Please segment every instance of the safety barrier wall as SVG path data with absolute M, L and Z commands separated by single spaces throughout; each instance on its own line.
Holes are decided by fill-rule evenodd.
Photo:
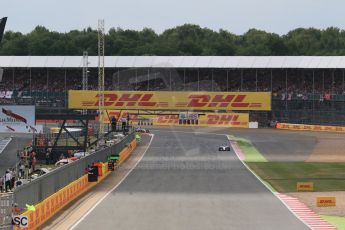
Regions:
M 277 129 L 296 130 L 305 131 L 332 132 L 336 132 L 345 133 L 345 127 L 343 126 L 333 126 L 315 125 L 311 125 L 297 124 L 281 123 L 277 123 L 276 126 Z
M 29 228 L 24 228 L 29 230 L 36 229 L 43 224 L 63 208 L 75 199 L 96 185 L 108 176 L 110 172 L 108 171 L 106 162 L 101 164 L 104 169 L 104 174 L 98 178 L 98 182 L 88 182 L 88 176 L 86 175 L 81 176 L 80 178 L 67 185 L 35 205 L 35 211 L 27 211 L 21 215 L 28 216 L 29 222 Z M 119 152 L 120 158 L 119 164 L 123 163 L 129 156 L 136 147 L 136 140 L 131 139 L 131 142 L 127 142 L 123 147 L 122 151 Z M 16 227 L 16 229 L 24 229 Z
M 105 162 L 111 154 L 118 154 L 124 149 L 127 144 L 132 142 L 135 138 L 135 133 L 131 133 L 120 142 L 113 146 L 96 152 L 90 155 L 78 160 L 58 168 L 49 173 L 38 178 L 34 180 L 27 184 L 21 186 L 16 189 L 14 193 L 15 198 L 15 202 L 21 207 L 25 207 L 26 204 L 34 204 L 38 203 L 60 189 L 84 175 L 85 168 L 95 162 Z

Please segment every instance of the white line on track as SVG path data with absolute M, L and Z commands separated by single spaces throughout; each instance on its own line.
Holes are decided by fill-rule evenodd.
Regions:
M 106 194 L 85 214 L 73 225 L 72 225 L 70 229 L 72 230 L 86 218 L 112 191 L 114 191 L 127 177 L 136 167 L 142 159 L 146 153 L 150 146 L 154 137 L 154 134 L 152 134 L 152 138 L 149 143 L 149 144 L 144 153 L 135 165 L 125 176 L 120 182 L 116 185 Z M 287 206 L 267 184 L 250 169 L 243 161 L 239 159 L 240 161 L 247 169 L 249 171 L 278 199 L 279 199 L 286 208 L 298 219 L 304 224 L 308 227 L 310 228 L 310 226 L 300 218 Z M 210 134 L 224 136 L 229 140 L 228 135 L 229 134 L 224 134 L 208 132 L 179 131 L 173 130 L 153 130 L 151 131 L 166 132 L 173 132 L 184 133 L 201 134 L 205 134 L 203 135 Z M 237 153 L 235 153 L 237 157 L 238 157 Z
M 77 226 L 78 225 L 92 212 L 104 199 L 120 185 L 122 184 L 122 183 L 128 176 L 136 167 L 143 158 L 144 157 L 152 142 L 154 138 L 154 134 L 150 134 L 152 135 L 152 137 L 145 151 L 140 158 L 135 164 L 133 168 L 122 178 L 118 184 L 117 184 L 101 198 L 93 207 L 89 209 L 87 213 L 86 213 L 74 224 L 68 229 L 72 230 L 75 229 Z
M 5 150 L 8 145 L 12 140 L 12 138 L 5 138 L 7 139 L 2 139 L 0 142 L 3 143 L 4 141 L 4 144 L 1 144 L 0 147 L 0 154 Z
M 311 229 L 311 227 L 303 220 L 298 216 L 297 216 L 295 212 L 291 211 L 293 210 L 279 198 L 277 193 L 272 190 L 259 176 L 257 176 L 255 172 L 251 170 L 243 160 L 241 160 L 239 155 L 235 150 L 229 138 L 228 134 L 224 134 L 208 132 L 198 132 L 188 131 L 164 130 L 153 130 L 151 131 L 156 131 L 175 132 L 184 133 L 203 134 L 211 134 L 215 135 L 224 136 L 228 139 L 233 150 L 234 150 L 237 157 L 240 161 L 247 169 L 250 172 L 269 190 L 290 212 L 299 220 L 306 226 Z

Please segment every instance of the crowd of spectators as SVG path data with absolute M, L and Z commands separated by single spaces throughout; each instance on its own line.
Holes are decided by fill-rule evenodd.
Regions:
M 5 173 L 6 174 L 1 177 L 0 178 L 0 191 L 1 193 L 6 192 L 12 192 L 15 186 L 16 174 L 14 168 L 10 168 L 12 169 L 7 169 Z
M 32 149 L 31 145 L 28 145 L 28 146 L 18 153 L 19 160 L 17 164 L 13 167 L 6 170 L 5 175 L 1 176 L 0 179 L 0 192 L 12 192 L 15 187 L 19 186 L 23 183 L 22 179 L 28 178 L 30 173 L 34 172 L 36 168 L 37 161 L 36 154 Z
M 315 70 L 291 69 L 287 70 L 281 69 L 263 69 L 259 70 L 253 69 L 231 69 L 227 70 L 219 69 L 105 69 L 105 90 L 130 90 L 173 91 L 222 91 L 237 92 L 242 91 L 257 92 L 263 92 L 272 91 L 274 99 L 289 100 L 316 100 L 325 101 L 332 100 L 333 95 L 345 95 L 344 82 L 344 74 L 342 70 Z M 34 68 L 30 69 L 22 68 L 16 68 L 14 69 L 5 69 L 3 77 L 0 83 L 0 104 L 7 104 L 18 103 L 18 101 L 33 100 L 36 104 L 40 105 L 55 103 L 62 106 L 66 105 L 67 91 L 71 89 L 79 90 L 82 89 L 82 69 L 44 69 Z M 90 69 L 88 72 L 88 90 L 98 90 L 98 69 Z

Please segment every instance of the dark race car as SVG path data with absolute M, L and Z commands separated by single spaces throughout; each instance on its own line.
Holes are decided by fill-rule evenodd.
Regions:
M 230 151 L 231 150 L 229 145 L 224 144 L 224 145 L 219 146 L 219 151 Z

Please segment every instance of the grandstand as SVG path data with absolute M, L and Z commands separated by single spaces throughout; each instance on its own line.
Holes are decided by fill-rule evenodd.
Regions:
M 291 56 L 231 56 L 136 56 L 110 56 L 105 58 L 105 90 L 139 90 L 162 91 L 221 91 L 272 92 L 272 112 L 250 112 L 250 119 L 259 121 L 261 125 L 266 125 L 272 120 L 294 123 L 299 123 L 345 125 L 345 82 L 344 77 L 345 57 Z M 67 108 L 67 93 L 69 89 L 82 89 L 82 56 L 0 56 L 0 67 L 4 69 L 4 73 L 0 83 L 0 104 L 35 104 L 40 109 L 55 107 L 60 108 Z M 88 89 L 97 89 L 97 70 L 98 58 L 92 55 L 89 59 Z

